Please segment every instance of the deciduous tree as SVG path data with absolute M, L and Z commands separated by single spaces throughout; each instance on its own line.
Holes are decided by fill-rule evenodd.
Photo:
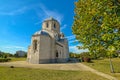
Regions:
M 115 51 L 120 50 L 120 0 L 77 0 L 79 1 L 75 2 L 75 12 L 74 21 L 72 29 L 74 34 L 76 35 L 76 39 L 84 45 L 81 47 L 79 45 L 79 48 L 86 48 L 89 49 L 90 53 L 95 54 L 101 53 L 103 51 L 110 54 L 110 55 Z M 112 72 L 114 72 L 113 69 Z

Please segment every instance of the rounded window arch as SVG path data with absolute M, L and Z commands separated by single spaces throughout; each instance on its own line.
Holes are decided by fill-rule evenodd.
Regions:
M 56 58 L 60 57 L 59 56 L 58 51 L 56 51 Z
M 49 26 L 48 21 L 46 24 L 47 29 Z
M 34 40 L 33 43 L 33 50 L 36 51 L 37 49 L 37 40 Z
M 56 24 L 54 22 L 54 28 L 56 28 Z

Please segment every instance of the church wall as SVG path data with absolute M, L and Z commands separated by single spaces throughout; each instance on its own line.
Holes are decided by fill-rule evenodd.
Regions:
M 56 45 L 56 50 L 58 53 L 58 58 L 56 58 L 57 60 L 57 62 L 67 62 L 67 58 L 66 53 L 67 49 L 66 51 L 65 45 L 61 46 L 60 45 Z
M 27 61 L 30 62 L 31 54 L 31 46 L 28 47 L 27 57 Z
M 43 26 L 43 30 L 49 30 L 50 32 L 51 28 L 51 26 L 50 28 L 51 24 L 48 20 L 48 22 L 45 22 L 41 25 Z
M 31 45 L 32 43 L 31 47 L 30 58 L 31 56 L 30 61 L 31 63 L 38 64 L 39 62 L 39 50 L 40 42 L 39 44 L 40 39 L 40 35 L 36 36 L 33 36 L 32 39 Z M 33 43 L 36 39 L 37 43 L 37 48 L 38 49 L 34 50 L 33 46 L 34 47 Z
M 65 55 L 64 55 L 68 60 L 69 56 L 69 52 L 68 41 L 65 39 L 64 45 L 65 43 L 64 49 Z
M 55 62 L 55 52 L 56 48 L 55 43 L 55 39 L 53 38 L 51 38 L 51 49 L 50 60 L 51 58 L 50 62 L 53 63 Z
M 40 46 L 39 59 L 39 63 L 46 63 L 50 62 L 51 56 L 50 58 L 51 54 L 50 56 L 51 52 L 51 38 L 49 36 L 45 36 L 41 35 L 40 40 Z

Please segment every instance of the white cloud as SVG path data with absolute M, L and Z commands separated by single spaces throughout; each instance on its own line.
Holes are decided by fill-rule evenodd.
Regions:
M 5 46 L 0 46 L 0 50 L 4 52 L 13 53 L 14 53 L 19 50 L 22 50 L 27 52 L 27 48 L 26 47 L 18 46 L 14 45 L 16 46 L 12 45 L 7 45 Z
M 11 45 L 8 45 L 4 46 L 0 46 L 0 50 L 4 52 L 13 53 L 14 53 L 19 50 L 27 51 L 27 48 L 26 47 L 18 46 Z
M 24 47 L 20 46 L 6 46 L 3 48 L 12 49 L 26 49 Z
M 53 17 L 59 21 L 61 24 L 63 16 L 64 15 L 62 15 L 56 11 L 49 10 L 43 6 L 41 6 L 41 8 L 45 14 L 46 17 Z
M 61 23 L 62 23 L 63 17 L 62 13 L 61 15 L 57 10 L 50 10 L 42 4 L 35 4 L 33 5 L 32 5 L 21 7 L 17 9 L 9 11 L 0 11 L 0 15 L 6 15 L 4 16 L 8 15 L 6 16 L 12 16 L 16 15 L 23 14 L 27 11 L 30 10 L 36 11 L 38 16 L 41 20 L 40 22 L 40 20 L 34 24 L 36 25 L 40 24 L 43 20 L 47 18 L 52 17 L 56 19 Z
M 69 46 L 69 51 L 72 52 L 77 53 L 88 52 L 90 50 L 86 49 L 78 49 L 77 46 L 82 46 L 80 45 L 75 45 L 73 46 Z
M 35 25 L 38 25 L 42 23 L 41 21 L 37 22 L 36 21 Z
M 37 15 L 40 17 L 41 21 L 35 23 L 38 24 L 40 23 L 47 18 L 52 17 L 59 21 L 61 25 L 63 19 L 63 15 L 58 12 L 55 10 L 50 10 L 42 4 L 39 4 L 39 6 L 35 6 L 39 9 L 34 9 L 37 11 Z
M 61 31 L 67 27 L 67 24 L 65 24 L 60 28 L 60 32 Z
M 69 41 L 69 44 L 75 43 L 79 41 L 77 40 L 73 40 Z
M 0 15 L 6 15 L 11 16 L 15 15 L 22 14 L 28 9 L 27 7 L 23 7 L 12 11 L 7 12 L 3 11 L 0 11 Z
M 71 36 L 64 37 L 67 38 L 69 40 L 75 39 L 75 35 L 71 35 Z

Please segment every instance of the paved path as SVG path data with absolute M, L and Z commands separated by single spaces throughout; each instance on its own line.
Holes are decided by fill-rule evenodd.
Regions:
M 66 63 L 56 64 L 58 63 L 54 64 L 30 64 L 24 61 L 15 61 L 17 62 L 12 62 L 0 63 L 0 66 L 11 66 L 20 67 L 35 68 L 49 69 L 60 70 L 74 70 L 85 71 L 89 71 L 103 77 L 109 80 L 118 80 L 116 78 L 104 73 L 100 72 L 85 65 L 81 63 Z

